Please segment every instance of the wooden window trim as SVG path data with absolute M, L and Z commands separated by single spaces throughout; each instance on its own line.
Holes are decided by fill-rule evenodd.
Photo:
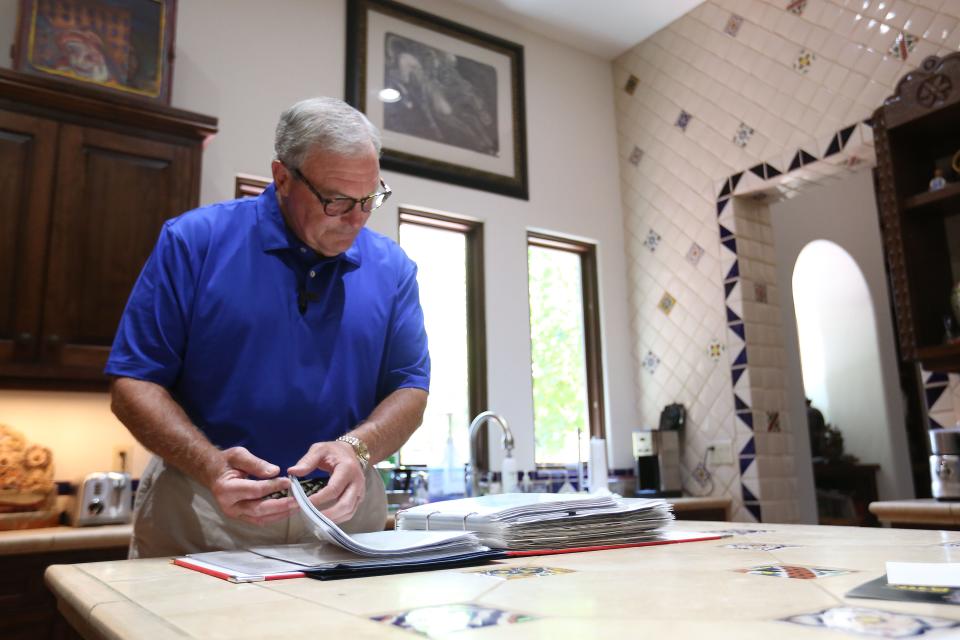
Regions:
M 571 252 L 580 255 L 586 367 L 589 423 L 591 437 L 605 438 L 605 410 L 602 359 L 601 327 L 599 309 L 599 290 L 596 245 L 540 232 L 528 231 L 528 245 Z

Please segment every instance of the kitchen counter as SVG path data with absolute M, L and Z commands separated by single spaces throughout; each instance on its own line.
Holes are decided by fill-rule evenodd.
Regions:
M 81 527 L 71 527 L 63 526 L 0 532 L 0 555 L 29 554 L 90 549 L 98 549 L 128 546 L 132 531 L 132 525 L 128 524 Z
M 960 637 L 960 606 L 844 598 L 846 591 L 884 574 L 884 561 L 946 562 L 960 560 L 960 532 L 770 524 L 680 521 L 675 527 L 685 530 L 726 532 L 724 539 L 681 544 L 503 560 L 478 567 L 324 582 L 304 578 L 236 585 L 156 559 L 52 566 L 45 578 L 67 620 L 86 638 L 252 638 L 305 636 L 409 639 L 420 637 L 398 626 L 428 620 L 444 628 L 430 637 L 473 638 L 598 638 L 641 637 L 683 639 L 849 639 L 857 635 L 788 622 L 785 618 L 799 616 L 813 622 L 832 619 L 870 626 L 872 637 L 884 637 L 876 627 L 884 622 L 889 633 L 943 626 L 930 637 Z M 473 621 L 500 622 L 497 627 L 453 632 L 472 606 L 487 610 Z M 763 566 L 767 573 L 788 573 L 791 578 L 745 572 Z M 849 606 L 875 611 L 850 611 Z
M 888 525 L 912 528 L 931 528 L 960 529 L 960 502 L 952 501 L 938 501 L 934 499 L 913 499 L 908 500 L 872 502 L 869 506 L 870 511 L 883 523 Z

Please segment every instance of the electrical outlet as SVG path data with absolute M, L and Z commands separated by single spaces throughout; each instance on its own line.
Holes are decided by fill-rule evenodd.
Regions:
M 712 448 L 709 459 L 714 465 L 733 465 L 734 461 L 733 456 L 732 441 L 728 440 L 720 440 L 711 442 L 709 446 Z
M 128 445 L 115 445 L 113 448 L 113 453 L 112 457 L 111 470 L 121 472 L 126 472 L 130 468 L 132 460 L 132 446 Z

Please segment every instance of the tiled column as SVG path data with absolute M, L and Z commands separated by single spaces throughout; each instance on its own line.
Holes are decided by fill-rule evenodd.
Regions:
M 790 417 L 786 410 L 785 357 L 776 273 L 775 254 L 769 207 L 762 199 L 734 198 L 731 204 L 739 270 L 739 297 L 732 304 L 739 304 L 744 336 L 740 352 L 732 356 L 731 367 L 736 378 L 738 368 L 743 367 L 739 384 L 734 387 L 737 412 L 735 447 L 738 451 L 744 507 L 759 519 L 770 522 L 796 522 L 799 514 L 797 500 Z

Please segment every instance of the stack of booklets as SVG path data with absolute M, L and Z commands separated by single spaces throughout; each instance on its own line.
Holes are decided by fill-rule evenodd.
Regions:
M 483 544 L 496 549 L 519 551 L 617 546 L 655 540 L 664 536 L 663 528 L 673 520 L 672 506 L 663 499 L 624 499 L 613 495 L 555 494 L 533 494 L 513 493 L 476 497 L 422 505 L 397 512 L 397 527 L 399 531 L 468 531 L 476 533 Z
M 348 535 L 314 506 L 294 479 L 290 489 L 308 526 L 318 538 L 318 543 L 257 547 L 245 550 L 197 553 L 174 559 L 173 563 L 235 582 L 246 582 L 307 576 L 323 580 L 467 566 L 501 558 L 717 539 L 719 535 L 663 529 L 673 518 L 670 505 L 662 500 L 624 499 L 610 495 L 558 494 L 507 494 L 426 504 L 397 513 L 397 530 Z

